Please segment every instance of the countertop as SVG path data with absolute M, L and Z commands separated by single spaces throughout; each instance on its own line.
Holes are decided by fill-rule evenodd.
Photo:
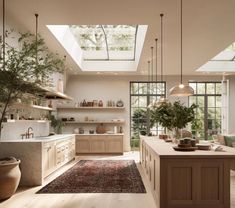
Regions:
M 56 134 L 58 135 L 48 136 L 42 136 L 28 139 L 18 140 L 4 140 L 4 139 L 0 141 L 0 143 L 5 143 L 9 142 L 9 143 L 13 142 L 16 143 L 20 143 L 37 142 L 48 142 L 53 141 L 66 139 L 71 136 L 73 136 L 76 134 Z
M 153 138 L 144 136 L 141 136 L 141 139 L 161 158 L 185 158 L 185 156 L 188 158 L 214 158 L 228 158 L 235 159 L 235 148 L 224 146 L 222 146 L 224 151 L 204 150 L 200 150 L 192 151 L 188 152 L 176 151 L 172 147 L 177 145 L 175 144 L 166 142 L 163 140 L 157 138 Z

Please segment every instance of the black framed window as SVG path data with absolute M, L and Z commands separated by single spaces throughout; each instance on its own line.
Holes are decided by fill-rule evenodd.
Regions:
M 192 133 L 196 136 L 200 138 L 208 140 L 212 139 L 212 135 L 217 134 L 221 132 L 221 102 L 222 86 L 221 82 L 189 82 L 189 85 L 194 89 L 195 93 L 194 95 L 189 97 L 189 105 L 193 104 L 194 103 L 198 105 L 197 109 L 196 110 L 196 118 L 194 122 L 192 124 Z
M 133 81 L 134 82 L 130 82 L 130 115 L 131 141 L 131 145 L 132 149 L 137 147 L 138 149 L 139 145 L 139 135 L 146 135 L 150 134 L 153 135 L 157 135 L 165 130 L 162 127 L 157 125 L 153 125 L 153 123 L 150 118 L 150 111 L 148 107 L 151 102 L 156 99 L 158 99 L 162 96 L 165 96 L 166 92 L 166 83 L 164 82 L 156 82 L 152 81 L 148 82 L 148 81 L 137 82 Z

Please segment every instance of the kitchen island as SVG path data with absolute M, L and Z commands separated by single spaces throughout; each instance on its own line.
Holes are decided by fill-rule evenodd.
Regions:
M 15 157 L 21 160 L 20 166 L 22 175 L 21 178 L 20 185 L 29 186 L 41 185 L 46 177 L 55 171 L 62 166 L 75 158 L 75 135 L 71 134 L 64 134 L 62 135 L 57 135 L 46 137 L 38 137 L 30 139 L 18 140 L 2 140 L 0 143 L 0 157 Z
M 230 167 L 232 163 L 235 163 L 235 148 L 224 147 L 224 152 L 206 151 L 198 150 L 191 152 L 184 152 L 174 151 L 172 143 L 166 143 L 165 141 L 155 138 L 142 136 L 140 146 L 140 160 L 151 185 L 152 192 L 158 208 L 230 208 Z

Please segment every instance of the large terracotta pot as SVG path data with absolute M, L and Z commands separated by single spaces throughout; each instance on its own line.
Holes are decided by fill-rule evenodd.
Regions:
M 0 200 L 4 200 L 10 198 L 15 192 L 19 184 L 21 176 L 21 172 L 19 168 L 20 160 L 16 160 L 16 159 L 14 160 L 1 160 L 0 163 Z

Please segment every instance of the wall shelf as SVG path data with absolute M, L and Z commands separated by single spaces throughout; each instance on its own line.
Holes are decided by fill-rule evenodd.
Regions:
M 34 123 L 32 122 L 37 123 L 41 123 L 52 122 L 48 120 L 22 120 L 8 119 L 10 120 L 6 120 L 8 121 L 3 123 L 27 123 L 25 122 L 30 123 Z
M 43 106 L 35 105 L 20 103 L 15 103 L 11 106 L 14 108 L 21 109 L 23 108 L 28 109 L 28 108 L 41 110 L 50 111 L 55 111 L 55 109 L 49 107 Z
M 58 110 L 121 110 L 125 109 L 125 107 L 57 107 Z
M 65 124 L 102 124 L 100 123 L 105 124 L 122 124 L 126 122 L 124 121 L 66 121 Z
M 39 90 L 40 91 L 39 94 L 40 96 L 45 98 L 48 99 L 52 99 L 59 100 L 63 99 L 68 100 L 73 100 L 73 98 L 63 93 L 57 91 L 51 88 L 47 87 L 41 87 L 40 85 Z

